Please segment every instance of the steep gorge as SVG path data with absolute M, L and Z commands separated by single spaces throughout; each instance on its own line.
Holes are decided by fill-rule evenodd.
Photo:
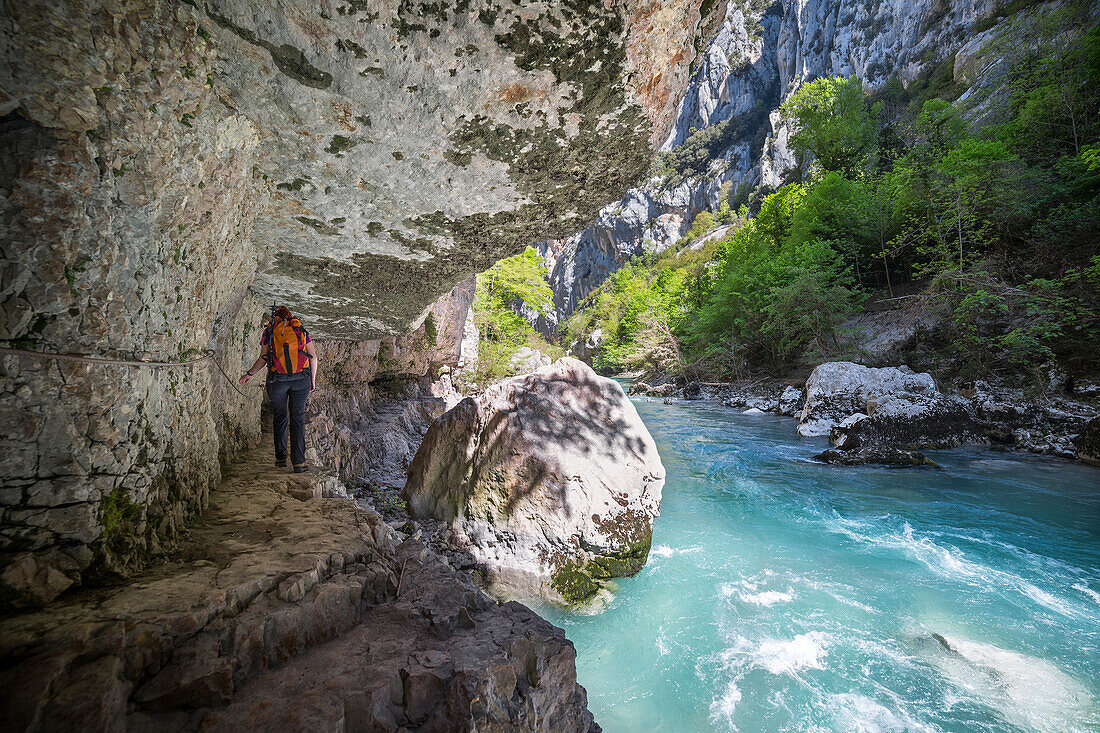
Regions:
M 0 9 L 0 208 L 0 416 L 7 459 L 0 475 L 0 604 L 4 687 L 14 692 L 4 723 L 21 729 L 207 727 L 411 729 L 597 730 L 575 677 L 573 645 L 521 605 L 496 605 L 432 552 L 355 507 L 329 472 L 298 483 L 261 464 L 261 391 L 233 383 L 255 356 L 265 310 L 274 299 L 300 314 L 315 337 L 323 372 L 312 402 L 311 456 L 349 481 L 395 480 L 421 431 L 447 400 L 424 385 L 459 362 L 471 296 L 469 275 L 532 241 L 573 232 L 638 179 L 672 122 L 694 56 L 720 21 L 725 3 L 458 2 L 454 3 L 120 0 L 108 2 L 16 3 Z M 302 679 L 317 696 L 300 707 L 269 704 L 276 688 L 283 704 Z M 418 394 L 394 409 L 386 395 Z M 351 665 L 338 672 L 326 654 Z
M 220 368 L 237 375 L 252 359 L 265 305 L 274 298 L 303 316 L 329 362 L 361 362 L 394 346 L 412 328 L 426 331 L 427 307 L 459 281 L 535 239 L 566 235 L 623 192 L 647 166 L 656 141 L 665 136 L 687 79 L 688 64 L 721 17 L 722 5 L 123 2 L 21 3 L 4 6 L 1 337 L 9 348 L 179 363 L 213 351 Z M 209 363 L 159 369 L 3 355 L 2 554 L 5 607 L 40 603 L 85 580 L 125 576 L 163 551 L 189 518 L 200 514 L 224 462 L 259 437 L 259 391 L 240 394 Z M 414 357 L 412 365 L 372 357 L 355 379 L 423 377 L 441 359 Z
M 737 204 L 751 201 L 789 181 L 797 162 L 788 144 L 789 129 L 777 107 L 799 84 L 825 75 L 857 76 L 870 91 L 880 89 L 894 76 L 906 85 L 924 84 L 935 71 L 979 88 L 998 75 L 998 64 L 981 63 L 981 41 L 988 40 L 989 32 L 977 39 L 970 31 L 978 20 L 989 23 L 1009 3 L 990 0 L 895 2 L 845 2 L 841 0 L 800 0 L 768 3 L 747 0 L 730 4 L 724 22 L 694 70 L 673 127 L 661 148 L 670 164 L 652 169 L 645 184 L 630 189 L 621 200 L 602 208 L 593 224 L 568 238 L 538 243 L 538 248 L 549 266 L 556 310 L 538 323 L 544 333 L 552 333 L 602 281 L 634 256 L 666 249 L 687 232 L 697 212 L 706 209 L 716 210 L 725 185 Z

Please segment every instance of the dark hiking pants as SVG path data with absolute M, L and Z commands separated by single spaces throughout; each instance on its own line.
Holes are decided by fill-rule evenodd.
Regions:
M 273 374 L 269 376 L 266 386 L 272 408 L 275 456 L 277 462 L 287 459 L 287 436 L 289 423 L 290 453 L 291 464 L 295 466 L 305 464 L 305 408 L 311 385 L 311 376 L 307 369 L 295 375 Z

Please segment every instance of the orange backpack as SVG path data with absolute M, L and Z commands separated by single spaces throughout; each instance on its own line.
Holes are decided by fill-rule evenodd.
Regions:
M 274 319 L 269 329 L 270 337 L 268 341 L 270 348 L 268 357 L 269 363 L 269 368 L 280 374 L 296 374 L 309 367 L 309 359 L 306 350 L 306 333 L 298 317 L 293 317 L 288 321 L 279 318 Z

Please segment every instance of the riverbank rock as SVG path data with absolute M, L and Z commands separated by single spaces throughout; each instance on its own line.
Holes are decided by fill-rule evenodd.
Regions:
M 1100 466 L 1100 415 L 1090 420 L 1074 441 L 1077 455 L 1081 460 L 1092 465 Z
M 805 405 L 805 396 L 803 391 L 793 386 L 787 386 L 780 396 L 777 412 L 781 415 L 790 416 L 794 416 L 802 411 Z
M 850 450 L 842 450 L 830 449 L 813 456 L 813 460 L 829 464 L 849 466 L 873 464 L 894 467 L 939 467 L 936 463 L 918 451 L 908 451 L 889 447 L 877 446 Z
M 868 401 L 869 415 L 856 414 L 838 423 L 830 432 L 831 443 L 844 450 L 874 446 L 889 446 L 902 449 L 945 448 L 968 444 L 989 442 L 985 430 L 974 418 L 973 411 L 968 401 L 961 397 L 936 394 L 915 399 L 886 396 L 880 402 Z
M 827 435 L 839 422 L 856 413 L 872 414 L 868 403 L 882 403 L 885 399 L 912 402 L 936 393 L 936 385 L 930 374 L 914 372 L 906 366 L 879 368 L 871 368 L 850 362 L 831 362 L 822 364 L 815 368 L 806 382 L 806 401 L 801 414 L 798 432 L 805 437 Z
M 1066 458 L 1082 457 L 1075 444 L 1077 437 L 1085 432 L 1088 423 L 1096 414 L 1097 405 L 1092 399 L 1071 397 L 1061 393 L 1038 394 L 1032 391 L 992 384 L 979 380 L 961 387 L 960 393 L 969 399 L 975 414 L 991 441 L 1004 447 Z
M 466 547 L 488 571 L 491 581 L 561 602 L 581 602 L 597 592 L 597 580 L 636 574 L 648 557 L 653 520 L 658 514 L 665 472 L 652 438 L 617 382 L 600 376 L 578 359 L 564 358 L 527 376 L 509 378 L 458 404 L 430 428 L 410 468 L 405 494 L 411 516 L 436 518 L 451 524 L 456 543 Z
M 971 402 L 960 396 L 948 396 L 937 391 L 933 378 L 927 373 L 916 373 L 907 367 L 871 368 L 848 362 L 819 364 L 806 382 L 806 401 L 797 431 L 804 436 L 828 435 L 832 443 L 843 450 L 874 446 L 889 446 L 903 449 L 940 448 L 987 441 L 986 429 L 977 422 Z
M 776 381 L 753 381 L 749 382 L 740 382 L 720 384 L 712 386 L 714 396 L 725 406 L 741 410 L 756 409 L 762 412 L 780 412 L 780 401 L 786 385 Z
M 676 390 L 674 383 L 667 383 L 656 385 L 650 385 L 644 382 L 636 382 L 630 386 L 629 395 L 635 395 L 661 397 L 666 397 L 671 396 Z

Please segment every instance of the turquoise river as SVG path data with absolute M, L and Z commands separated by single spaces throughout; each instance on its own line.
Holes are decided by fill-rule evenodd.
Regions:
M 826 441 L 799 438 L 792 418 L 745 414 L 713 405 L 634 401 L 659 448 L 668 475 L 648 565 L 635 577 L 623 580 L 586 614 L 538 609 L 566 632 L 578 649 L 578 672 L 597 720 L 608 733 L 651 731 L 1011 731 L 1100 731 L 1100 470 L 1071 462 L 976 448 L 928 452 L 944 470 L 828 467 L 808 460 Z

